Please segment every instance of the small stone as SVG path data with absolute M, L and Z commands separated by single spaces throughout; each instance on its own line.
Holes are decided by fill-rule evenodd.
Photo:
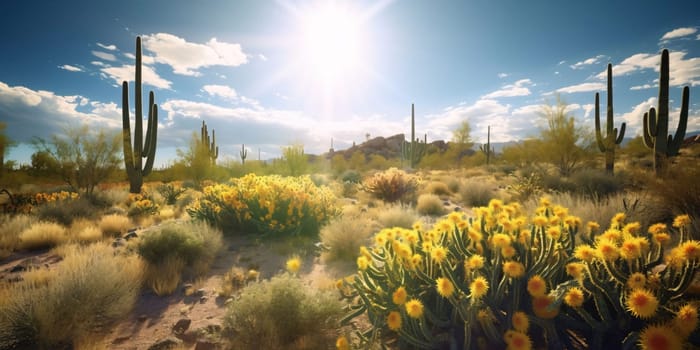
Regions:
M 462 209 L 461 207 L 457 206 L 452 209 L 456 212 L 460 212 Z
M 207 296 L 204 296 L 200 297 L 200 303 L 207 303 L 205 302 L 209 299 L 208 298 Z
M 159 340 L 148 348 L 148 350 L 165 350 L 174 349 L 179 346 L 183 343 L 182 341 L 176 338 L 172 337 L 167 337 L 167 338 L 160 340 Z
M 147 315 L 143 314 L 141 315 L 139 315 L 137 319 L 139 322 L 143 322 L 148 319 Z
M 16 265 L 9 270 L 10 273 L 25 272 L 27 268 L 21 264 L 17 264 L 19 265 Z
M 190 306 L 185 306 L 180 309 L 180 313 L 183 315 L 185 315 L 191 310 Z
M 206 289 L 202 288 L 201 288 L 197 290 L 196 289 L 195 295 L 198 296 L 204 296 L 206 293 Z
M 175 323 L 175 324 L 172 329 L 173 334 L 178 335 L 184 334 L 185 331 L 190 327 L 192 320 L 188 318 L 184 318 L 179 320 Z

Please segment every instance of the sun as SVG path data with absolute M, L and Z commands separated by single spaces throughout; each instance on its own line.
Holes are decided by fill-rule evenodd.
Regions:
M 367 48 L 362 45 L 366 40 L 363 30 L 363 17 L 346 4 L 329 2 L 305 9 L 299 17 L 299 44 L 298 51 L 303 68 L 308 77 L 319 82 L 332 86 L 341 81 L 347 80 L 357 75 L 360 70 L 364 69 L 365 55 Z

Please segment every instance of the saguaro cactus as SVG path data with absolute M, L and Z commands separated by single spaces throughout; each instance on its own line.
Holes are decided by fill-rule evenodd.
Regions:
M 143 177 L 148 175 L 151 171 L 153 166 L 155 155 L 158 123 L 157 119 L 158 111 L 157 106 L 154 101 L 154 95 L 153 91 L 149 91 L 148 116 L 148 123 L 146 132 L 145 145 L 143 142 L 143 129 L 142 92 L 142 74 L 141 65 L 142 61 L 141 46 L 141 37 L 136 37 L 135 92 L 135 123 L 133 149 L 132 147 L 130 123 L 129 101 L 128 94 L 128 81 L 123 81 L 122 88 L 123 146 L 125 166 L 130 185 L 130 193 L 140 193 L 143 182 Z M 144 166 L 141 159 L 146 157 L 146 163 Z
M 604 137 L 601 132 L 599 98 L 599 93 L 595 93 L 595 128 L 597 144 L 601 152 L 605 152 L 605 161 L 606 173 L 610 174 L 614 174 L 614 163 L 615 149 L 622 141 L 625 133 L 626 123 L 622 122 L 618 134 L 618 129 L 613 127 L 613 104 L 612 81 L 612 65 L 608 63 L 607 70 L 607 109 L 606 134 Z
M 415 168 L 420 161 L 424 154 L 427 147 L 427 133 L 424 137 L 424 142 L 422 143 L 415 136 L 415 123 L 414 104 L 412 104 L 411 113 L 411 141 L 409 142 L 404 141 L 402 144 L 401 155 L 402 159 L 408 160 L 410 168 Z
M 487 128 L 487 143 L 483 145 L 480 146 L 480 150 L 486 155 L 486 165 L 490 164 L 490 160 L 491 154 L 493 154 L 494 153 L 492 147 L 491 149 L 490 140 L 490 124 Z
M 210 140 L 207 125 L 203 120 L 201 130 L 201 140 L 203 147 L 207 149 L 208 156 L 210 160 L 212 165 L 215 165 L 219 153 L 219 149 L 216 143 L 215 134 L 215 130 L 212 130 L 212 136 Z
M 242 144 L 242 147 L 240 153 L 241 160 L 243 165 L 245 164 L 245 161 L 247 157 L 247 149 L 246 149 L 244 144 Z
M 654 152 L 654 166 L 657 177 L 663 174 L 667 165 L 668 158 L 678 155 L 681 146 L 685 135 L 687 124 L 689 104 L 689 86 L 684 87 L 682 94 L 682 99 L 679 123 L 675 135 L 676 136 L 668 135 L 669 103 L 669 54 L 668 50 L 664 49 L 661 56 L 661 61 L 659 85 L 658 110 L 651 108 L 643 117 L 643 136 L 644 144 Z

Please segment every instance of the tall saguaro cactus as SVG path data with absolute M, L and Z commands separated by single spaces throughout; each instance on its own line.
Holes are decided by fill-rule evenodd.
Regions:
M 669 158 L 678 155 L 680 149 L 685 136 L 687 124 L 689 104 L 689 86 L 684 87 L 682 94 L 682 99 L 679 123 L 674 136 L 668 134 L 669 104 L 669 54 L 668 50 L 664 49 L 661 56 L 661 61 L 659 85 L 658 110 L 651 108 L 643 117 L 643 136 L 644 144 L 654 152 L 654 166 L 657 177 L 661 175 L 665 172 L 667 164 Z
M 243 166 L 245 163 L 245 161 L 247 157 L 247 149 L 246 149 L 244 144 L 243 143 L 241 148 L 240 155 Z
M 611 175 L 614 174 L 614 168 L 615 148 L 623 141 L 626 125 L 623 121 L 621 125 L 618 134 L 618 129 L 613 127 L 613 104 L 612 81 L 612 65 L 608 63 L 607 70 L 607 109 L 606 134 L 604 137 L 601 131 L 599 97 L 599 93 L 595 93 L 595 131 L 597 143 L 600 151 L 605 153 L 605 161 L 606 173 Z
M 490 143 L 490 125 L 488 125 L 487 130 L 487 143 L 480 146 L 480 150 L 486 155 L 486 165 L 490 164 L 490 159 L 492 154 L 494 153 Z
M 402 144 L 402 148 L 401 153 L 402 159 L 408 160 L 410 168 L 415 168 L 420 161 L 424 154 L 427 147 L 427 135 L 425 135 L 423 144 L 415 136 L 415 123 L 414 104 L 412 104 L 411 111 L 411 141 L 409 142 L 404 141 Z
M 128 81 L 123 81 L 122 88 L 123 146 L 125 166 L 130 185 L 130 193 L 140 193 L 143 182 L 143 178 L 151 172 L 154 162 L 156 146 L 158 121 L 157 122 L 158 111 L 157 106 L 154 101 L 154 95 L 153 91 L 149 91 L 148 116 L 148 121 L 145 140 L 145 144 L 143 138 L 142 84 L 142 71 L 141 66 L 142 62 L 141 43 L 141 37 L 136 37 L 135 92 L 135 122 L 133 148 L 131 137 Z M 142 158 L 146 158 L 146 162 L 143 166 Z
M 203 120 L 201 130 L 201 137 L 200 141 L 202 145 L 207 151 L 207 153 L 212 165 L 216 165 L 216 160 L 218 157 L 219 152 L 219 148 L 216 144 L 215 134 L 215 130 L 212 130 L 212 135 L 210 140 L 207 125 Z

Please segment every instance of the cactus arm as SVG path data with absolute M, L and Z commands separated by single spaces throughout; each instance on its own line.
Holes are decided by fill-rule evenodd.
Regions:
M 619 134 L 617 129 L 614 130 L 614 134 L 618 135 L 617 136 L 616 140 L 615 138 L 615 143 L 620 145 L 623 140 L 626 129 L 626 123 L 624 122 L 620 125 Z
M 149 152 L 151 147 L 153 147 L 153 140 L 151 139 L 152 135 L 151 129 L 153 110 L 154 104 L 155 104 L 154 100 L 154 96 L 153 91 L 149 92 L 148 116 L 148 120 L 146 136 L 145 143 L 142 150 L 141 156 L 146 157 Z
M 123 142 L 124 160 L 128 178 L 131 179 L 135 176 L 135 169 L 133 157 L 133 151 L 131 141 L 130 116 L 129 115 L 128 88 L 128 82 L 124 81 L 122 85 L 123 94 L 122 95 L 122 108 L 123 130 L 122 134 L 123 138 Z
M 151 108 L 151 112 L 149 112 L 149 124 L 146 137 L 147 143 L 150 147 L 146 148 L 147 149 L 143 152 L 147 152 L 142 156 L 147 158 L 146 163 L 144 167 L 142 172 L 142 176 L 147 176 L 151 172 L 154 162 L 155 157 L 157 133 L 158 117 L 158 110 L 156 104 L 152 104 Z
M 683 90 L 682 97 L 682 102 L 680 114 L 679 123 L 674 137 L 669 139 L 669 151 L 670 155 L 677 155 L 682 145 L 685 135 L 687 127 L 687 123 L 689 107 L 689 87 L 685 86 Z
M 143 149 L 143 119 L 142 96 L 142 61 L 141 38 L 137 36 L 136 53 L 135 78 L 135 118 L 134 141 L 134 153 L 136 156 L 134 160 L 134 167 L 140 171 L 142 164 L 141 156 Z
M 656 135 L 654 125 L 656 124 L 651 120 L 654 120 L 656 116 L 655 115 L 655 109 L 651 108 L 649 112 L 644 113 L 643 118 L 643 134 L 642 132 L 644 144 L 647 148 L 653 149 L 655 144 Z
M 600 117 L 599 94 L 600 93 L 595 93 L 595 110 L 594 114 L 595 126 L 595 134 L 598 147 L 601 152 L 605 152 L 606 148 L 601 131 Z

